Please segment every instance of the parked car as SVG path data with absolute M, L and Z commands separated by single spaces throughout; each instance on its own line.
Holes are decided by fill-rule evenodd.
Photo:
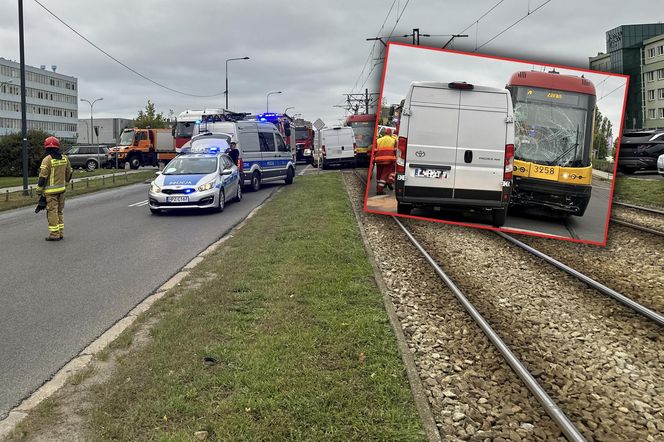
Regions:
M 65 154 L 68 158 L 73 168 L 84 168 L 89 171 L 93 171 L 98 168 L 107 166 L 109 159 L 109 148 L 104 146 L 90 145 L 75 145 L 65 151 Z
M 642 130 L 638 131 L 625 132 L 622 137 L 618 157 L 618 170 L 626 174 L 631 174 L 638 170 L 657 171 L 657 162 L 660 155 L 664 154 L 664 131 L 660 130 Z
M 242 189 L 239 170 L 228 155 L 224 154 L 228 146 L 226 140 L 220 140 L 213 146 L 196 146 L 196 141 L 188 153 L 182 153 L 168 163 L 164 170 L 159 174 L 151 184 L 148 194 L 150 211 L 154 214 L 160 214 L 163 210 L 186 209 L 213 209 L 220 213 L 224 210 L 226 202 L 232 200 L 239 202 L 242 198 Z
M 397 150 L 395 194 L 397 201 L 397 213 L 409 214 L 413 208 L 420 206 L 435 207 L 465 211 L 473 209 L 491 212 L 494 227 L 505 224 L 511 192 L 514 152 L 514 130 L 512 101 L 508 90 L 504 89 L 474 85 L 464 82 L 412 82 L 406 98 L 401 118 Z
M 664 154 L 663 154 L 659 156 L 657 162 L 657 170 L 659 175 L 664 176 Z

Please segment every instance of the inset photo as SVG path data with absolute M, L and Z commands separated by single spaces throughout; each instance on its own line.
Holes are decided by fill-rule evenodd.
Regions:
M 485 55 L 391 43 L 387 48 L 375 145 L 370 164 L 365 206 L 367 212 L 408 217 L 601 245 L 605 246 L 616 165 L 629 76 Z

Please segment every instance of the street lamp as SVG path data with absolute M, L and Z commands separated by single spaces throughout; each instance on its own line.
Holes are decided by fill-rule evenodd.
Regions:
M 294 107 L 288 107 L 284 110 L 283 114 L 286 114 L 289 109 L 294 109 Z
M 268 92 L 266 98 L 266 113 L 269 113 L 269 96 L 272 94 L 280 94 L 283 92 L 281 91 L 271 91 L 273 92 Z
M 99 98 L 92 101 L 92 102 L 86 99 L 81 98 L 80 101 L 89 103 L 90 105 L 91 111 L 90 121 L 91 119 L 90 126 L 90 144 L 94 144 L 93 136 L 94 132 L 93 117 L 93 105 L 98 101 L 103 100 L 103 98 Z M 101 155 L 99 147 L 97 150 L 98 152 L 97 158 L 98 162 L 98 166 L 101 167 Z
M 228 101 L 228 92 L 229 94 L 228 87 L 228 63 L 229 61 L 242 60 L 248 60 L 250 59 L 247 55 L 247 57 L 234 58 L 228 59 L 226 61 L 226 68 L 225 89 L 225 109 L 229 110 L 228 109 L 229 106 Z

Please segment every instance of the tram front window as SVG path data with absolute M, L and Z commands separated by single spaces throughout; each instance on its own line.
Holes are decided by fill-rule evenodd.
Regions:
M 524 161 L 553 166 L 578 167 L 583 166 L 584 152 L 586 148 L 586 125 L 591 113 L 588 109 L 588 97 L 584 95 L 566 92 L 555 92 L 523 87 L 517 90 L 514 109 L 515 131 L 515 158 Z

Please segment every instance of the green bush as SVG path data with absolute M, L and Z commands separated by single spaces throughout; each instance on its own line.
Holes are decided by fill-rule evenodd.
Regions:
M 0 138 L 0 176 L 22 176 L 22 138 L 21 133 L 15 133 Z M 44 141 L 50 134 L 37 130 L 28 130 L 28 168 L 29 176 L 34 176 L 38 175 L 39 169 L 44 153 L 43 145 Z

